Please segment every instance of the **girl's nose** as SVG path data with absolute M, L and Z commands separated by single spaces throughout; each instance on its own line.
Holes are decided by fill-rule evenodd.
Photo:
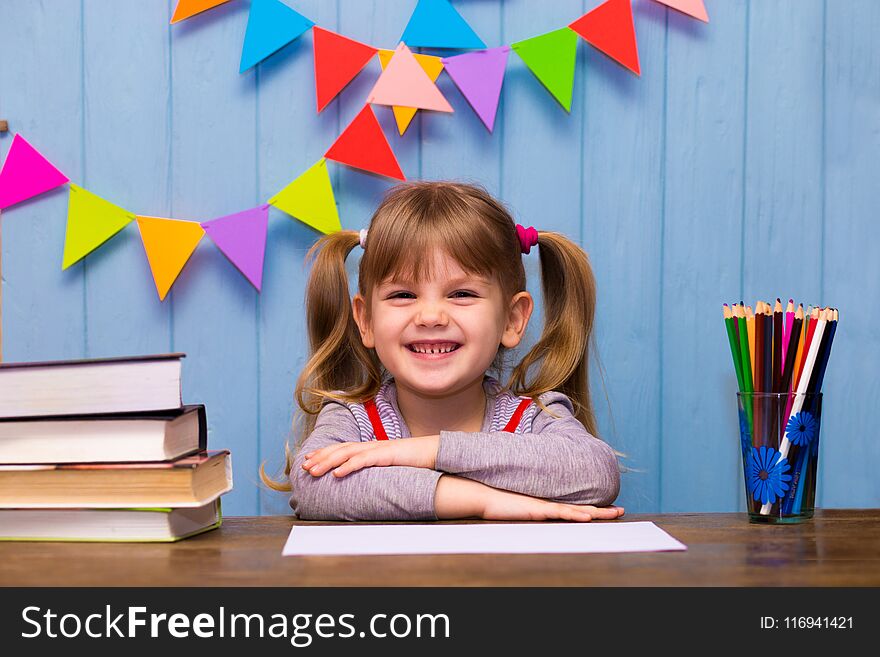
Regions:
M 432 303 L 424 303 L 419 309 L 416 318 L 416 323 L 420 325 L 430 326 L 445 325 L 448 320 L 445 312 L 440 304 Z

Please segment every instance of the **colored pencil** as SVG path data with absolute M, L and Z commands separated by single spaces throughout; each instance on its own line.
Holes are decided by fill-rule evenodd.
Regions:
M 775 393 L 780 392 L 780 384 L 782 372 L 782 344 L 784 316 L 780 299 L 777 297 L 773 312 L 773 333 L 772 340 L 773 344 L 772 355 L 772 380 L 771 391 Z
M 803 349 L 806 331 L 806 325 L 803 321 L 799 337 L 792 378 L 789 390 L 792 391 L 796 388 L 797 380 L 797 374 L 800 369 L 800 364 L 802 360 Z M 802 304 L 799 304 L 798 309 L 802 317 L 805 317 Z
M 755 318 L 753 310 L 751 306 L 746 306 L 746 320 L 748 336 L 749 353 L 750 361 L 750 374 L 754 372 L 755 366 L 754 362 L 755 350 Z
M 783 331 L 782 344 L 785 345 L 782 355 L 782 368 L 784 369 L 786 361 L 788 348 L 795 314 L 793 303 L 793 299 L 789 299 L 786 309 L 785 316 L 785 322 L 783 326 Z
M 753 417 L 752 393 L 753 391 L 752 374 L 750 365 L 749 348 L 743 308 L 740 305 L 735 307 L 739 336 L 739 342 L 741 357 L 743 387 L 743 391 L 746 395 L 744 400 L 749 426 L 752 427 Z

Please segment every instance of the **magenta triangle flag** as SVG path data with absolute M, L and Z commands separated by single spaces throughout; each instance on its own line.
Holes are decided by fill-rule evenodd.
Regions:
M 268 221 L 268 203 L 258 207 L 218 218 L 201 224 L 206 233 L 217 246 L 251 283 L 259 291 L 261 290 Z
M 442 59 L 445 69 L 489 131 L 493 129 L 510 48 L 506 45 L 498 48 L 464 54 Z
M 68 178 L 49 162 L 20 135 L 16 133 L 0 174 L 0 210 L 4 209 L 69 182 Z

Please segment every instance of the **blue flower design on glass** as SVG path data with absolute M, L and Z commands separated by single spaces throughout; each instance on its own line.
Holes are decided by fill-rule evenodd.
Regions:
M 748 420 L 742 412 L 739 417 L 740 427 L 741 445 L 743 456 L 745 456 L 752 447 L 751 431 Z
M 807 445 L 812 441 L 816 434 L 818 424 L 812 415 L 808 411 L 803 411 L 796 414 L 790 418 L 786 426 L 786 434 L 790 442 L 794 445 L 801 447 Z
M 780 454 L 772 447 L 761 446 L 760 448 L 752 448 L 749 458 L 748 467 L 748 485 L 754 499 L 759 501 L 763 504 L 774 503 L 778 498 L 782 498 L 789 489 L 788 482 L 792 479 L 791 475 L 786 473 L 792 468 L 786 458 L 780 458 Z

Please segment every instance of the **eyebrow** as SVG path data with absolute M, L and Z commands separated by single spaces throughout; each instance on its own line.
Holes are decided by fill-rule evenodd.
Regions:
M 450 286 L 456 286 L 468 283 L 475 283 L 489 286 L 490 282 L 489 279 L 479 275 L 466 275 L 450 280 L 445 283 Z M 409 279 L 397 278 L 392 278 L 381 283 L 382 286 L 405 285 L 412 285 L 414 281 Z

